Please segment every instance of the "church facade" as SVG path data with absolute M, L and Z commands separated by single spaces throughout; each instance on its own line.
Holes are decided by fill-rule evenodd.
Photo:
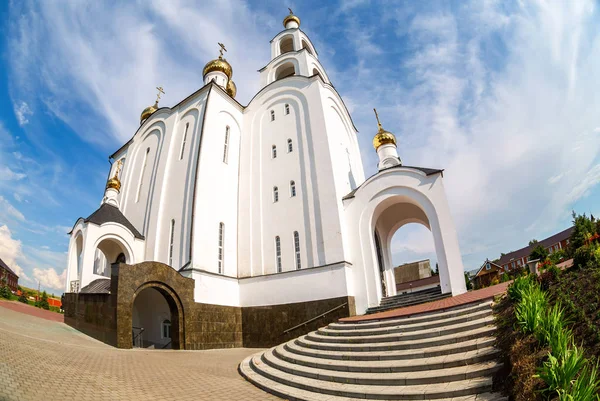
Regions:
M 278 319 L 291 329 L 321 315 L 323 320 L 364 312 L 368 307 L 378 305 L 382 297 L 396 294 L 390 247 L 393 234 L 404 224 L 418 222 L 432 230 L 439 265 L 441 292 L 457 295 L 466 291 L 457 237 L 444 192 L 442 170 L 404 166 L 398 156 L 396 138 L 380 126 L 372 142 L 380 160 L 377 174 L 365 179 L 355 127 L 341 97 L 331 83 L 312 42 L 300 28 L 300 18 L 290 13 L 284 20 L 284 30 L 271 39 L 271 60 L 259 72 L 261 89 L 246 107 L 236 101 L 232 67 L 222 55 L 204 66 L 204 86 L 173 107 L 158 107 L 158 102 L 142 111 L 140 126 L 132 138 L 111 156 L 112 166 L 100 208 L 87 218 L 80 218 L 71 230 L 66 285 L 66 320 L 81 328 L 85 320 L 89 333 L 103 331 L 120 347 L 149 344 L 183 348 L 266 345 L 258 340 L 245 340 L 245 331 L 259 336 L 268 319 Z M 234 342 L 199 340 L 203 331 L 233 326 Z M 270 328 L 269 338 L 276 339 L 283 326 Z M 203 320 L 202 313 L 213 314 L 209 320 Z

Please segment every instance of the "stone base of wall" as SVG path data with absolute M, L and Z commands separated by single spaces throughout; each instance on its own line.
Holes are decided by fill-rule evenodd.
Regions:
M 354 297 L 342 297 L 312 301 L 268 306 L 242 307 L 243 347 L 258 348 L 272 347 L 320 328 L 341 318 L 355 315 L 355 308 Z M 345 305 L 321 317 L 306 324 L 303 323 L 344 304 Z M 286 333 L 286 331 L 299 325 L 301 326 Z
M 112 346 L 116 346 L 116 311 L 112 304 L 109 294 L 85 294 L 65 293 L 63 305 L 65 323 L 87 335 Z
M 317 329 L 341 318 L 355 315 L 354 297 L 343 297 L 312 301 L 269 306 L 247 307 L 235 307 L 196 303 L 193 298 L 194 283 L 192 279 L 184 277 L 167 265 L 155 262 L 145 262 L 137 265 L 116 264 L 112 266 L 110 294 L 66 293 L 64 297 L 65 323 L 90 336 L 111 345 L 123 348 L 132 348 L 132 314 L 135 295 L 147 288 L 153 288 L 162 293 L 170 307 L 172 319 L 172 346 L 176 349 L 199 350 L 221 348 L 254 347 L 270 347 Z

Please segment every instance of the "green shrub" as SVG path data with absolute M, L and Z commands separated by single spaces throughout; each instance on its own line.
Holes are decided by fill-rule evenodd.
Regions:
M 565 332 L 567 323 L 565 317 L 565 312 L 560 303 L 558 303 L 548 309 L 546 314 L 542 312 L 535 336 L 541 345 L 550 345 L 550 342 L 556 339 L 560 334 Z M 558 357 L 560 356 L 553 349 L 553 354 Z
M 581 246 L 575 251 L 573 259 L 573 263 L 574 267 L 579 268 L 596 268 L 600 267 L 600 246 L 595 244 Z
M 567 388 L 558 390 L 559 400 L 580 401 L 595 401 L 600 399 L 597 394 L 600 384 L 600 380 L 598 377 L 598 365 L 591 366 L 589 364 L 582 367 L 580 375 Z
M 541 368 L 538 376 L 546 383 L 549 391 L 554 392 L 564 390 L 569 388 L 579 372 L 585 364 L 586 360 L 581 349 L 574 346 L 564 354 L 562 358 L 558 358 L 550 353 L 548 359 Z
M 8 286 L 4 285 L 5 286 L 0 287 L 0 296 L 7 299 L 10 299 L 12 294 L 10 289 Z
M 516 307 L 515 312 L 516 320 L 524 333 L 536 333 L 543 316 L 546 312 L 548 303 L 547 301 L 546 294 L 541 290 L 539 286 L 535 284 L 531 284 L 529 288 L 526 288 L 522 295 L 522 299 Z
M 18 299 L 19 302 L 26 303 L 27 305 L 28 301 L 27 297 L 23 291 L 22 290 L 21 294 Z
M 527 290 L 533 286 L 533 281 L 530 276 L 522 276 L 516 278 L 514 282 L 508 287 L 508 295 L 511 300 L 516 303 L 520 302 L 522 298 L 523 293 Z

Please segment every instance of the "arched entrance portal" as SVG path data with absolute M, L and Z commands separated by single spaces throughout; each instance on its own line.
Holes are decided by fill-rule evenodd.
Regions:
M 125 246 L 117 240 L 112 238 L 106 238 L 99 242 L 94 255 L 94 261 L 93 274 L 103 276 L 110 277 L 110 268 L 112 263 L 132 263 L 129 253 Z
M 392 240 L 396 232 L 402 227 L 408 224 L 415 223 L 419 224 L 431 231 L 430 222 L 424 210 L 408 198 L 398 197 L 392 197 L 383 202 L 376 208 L 374 217 L 376 217 L 374 226 L 375 238 L 374 248 L 376 249 L 378 260 L 381 258 L 380 267 L 380 271 L 383 270 L 383 274 L 385 285 L 382 291 L 382 296 L 392 296 L 397 294 L 396 289 L 397 285 L 394 272 L 395 265 L 393 260 L 392 251 Z M 439 274 L 448 274 L 446 270 Z M 436 253 L 441 252 L 436 247 Z M 376 243 L 378 237 L 380 244 Z
M 183 311 L 178 298 L 172 290 L 160 283 L 149 283 L 136 291 L 132 308 L 132 344 L 134 348 L 175 349 L 181 349 L 182 344 L 180 327 L 183 321 Z

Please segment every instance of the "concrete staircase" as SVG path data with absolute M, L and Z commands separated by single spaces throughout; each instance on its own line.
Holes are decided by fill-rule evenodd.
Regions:
M 427 289 L 383 298 L 379 306 L 368 308 L 365 314 L 370 314 L 404 307 L 439 300 L 451 296 L 451 294 L 442 294 L 441 289 L 438 285 L 437 287 Z
M 239 366 L 240 373 L 250 382 L 268 392 L 288 400 L 318 401 L 379 400 L 480 400 L 499 401 L 507 398 L 492 393 L 492 374 L 502 366 L 496 360 L 499 351 L 494 347 L 494 322 L 490 301 L 444 311 L 411 317 L 354 323 L 336 323 L 245 359 Z

